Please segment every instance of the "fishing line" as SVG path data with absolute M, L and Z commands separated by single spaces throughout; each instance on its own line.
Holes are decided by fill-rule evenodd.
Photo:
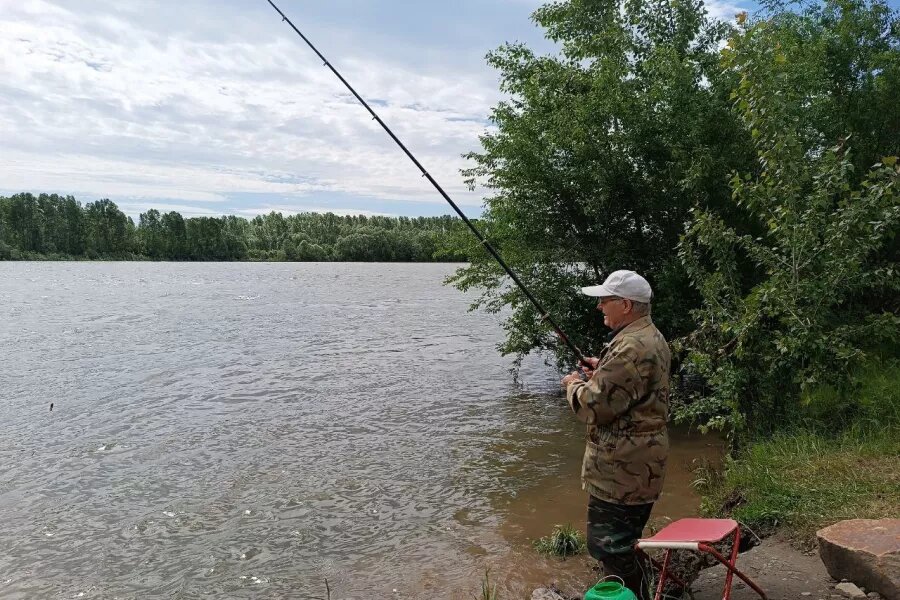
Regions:
M 575 355 L 580 363 L 588 367 L 593 368 L 579 348 L 574 344 L 545 309 L 520 280 L 516 274 L 506 263 L 498 253 L 443 189 L 370 106 L 325 57 L 279 8 L 272 0 L 266 0 L 282 18 L 312 50 L 365 108 L 422 173 L 459 216 L 479 241 L 500 265 L 537 310 L 542 321 L 549 323 L 559 337 Z

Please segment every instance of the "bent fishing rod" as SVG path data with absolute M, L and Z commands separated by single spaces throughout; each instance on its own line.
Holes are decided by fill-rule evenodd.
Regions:
M 459 216 L 485 248 L 500 265 L 533 305 L 541 316 L 541 320 L 549 323 L 556 333 L 575 355 L 580 363 L 588 367 L 593 368 L 581 351 L 568 337 L 549 314 L 521 281 L 514 271 L 508 266 L 499 253 L 487 240 L 467 217 L 450 197 L 371 107 L 339 72 L 298 28 L 293 23 L 272 0 L 266 0 L 282 18 L 323 62 L 365 108 L 422 173 Z

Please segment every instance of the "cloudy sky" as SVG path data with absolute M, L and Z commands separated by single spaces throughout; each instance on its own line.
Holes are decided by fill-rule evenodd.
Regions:
M 264 0 L 0 0 L 0 195 L 24 191 L 72 194 L 84 202 L 107 196 L 133 217 L 150 208 L 179 211 L 186 216 L 233 214 L 251 216 L 273 210 L 402 215 L 441 215 L 452 211 L 388 137 Z M 499 98 L 496 73 L 484 64 L 484 54 L 505 41 L 522 41 L 539 50 L 552 50 L 528 17 L 542 0 L 280 0 L 279 6 L 367 100 L 467 214 L 479 215 L 483 191 L 467 192 L 458 170 L 466 164 L 459 154 L 478 147 L 478 135 L 488 127 L 486 116 Z M 730 19 L 742 1 L 712 3 L 712 13 Z

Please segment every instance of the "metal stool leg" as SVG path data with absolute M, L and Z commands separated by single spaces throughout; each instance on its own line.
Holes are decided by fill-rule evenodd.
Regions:
M 665 582 L 668 575 L 668 566 L 672 550 L 666 549 L 660 573 L 660 577 L 655 595 L 653 600 L 661 600 Z
M 751 587 L 755 591 L 758 593 L 763 600 L 767 600 L 766 594 L 751 580 L 734 566 L 733 561 L 731 565 L 720 553 L 710 546 L 706 544 L 699 544 L 699 550 L 712 554 L 719 562 L 725 566 L 728 571 L 728 577 L 730 578 L 732 574 L 736 575 Z
M 661 572 L 663 568 L 663 564 L 658 560 L 649 555 L 648 553 L 638 546 L 635 546 L 635 552 L 647 559 L 657 570 Z M 668 570 L 667 577 L 675 582 L 679 586 L 689 591 L 689 587 L 683 580 L 670 570 Z

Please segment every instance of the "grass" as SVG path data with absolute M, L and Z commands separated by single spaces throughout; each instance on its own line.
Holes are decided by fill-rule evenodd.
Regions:
M 489 570 L 487 570 L 482 581 L 481 591 L 481 595 L 476 597 L 476 600 L 499 600 L 499 596 L 496 590 L 496 583 L 492 587 L 489 581 Z
M 855 389 L 850 396 L 823 386 L 805 395 L 797 423 L 786 431 L 756 442 L 737 458 L 727 460 L 724 471 L 715 472 L 707 468 L 698 473 L 695 484 L 704 496 L 702 511 L 708 515 L 731 515 L 762 535 L 780 529 L 802 545 L 814 543 L 816 530 L 843 519 L 860 518 L 880 518 L 895 516 L 900 502 L 900 362 L 892 359 L 871 364 L 857 372 Z
M 535 547 L 539 553 L 547 555 L 559 556 L 563 557 L 572 556 L 582 553 L 586 550 L 586 542 L 582 533 L 569 524 L 564 525 L 556 525 L 551 535 L 539 539 L 534 542 Z
M 881 518 L 894 515 L 900 502 L 900 431 L 896 430 L 879 437 L 859 437 L 852 432 L 833 439 L 810 433 L 784 434 L 757 444 L 742 459 L 730 461 L 724 474 L 706 485 L 703 511 L 708 514 L 728 513 L 759 533 L 770 533 L 776 529 L 784 529 L 799 542 L 811 542 L 817 529 L 843 519 L 860 518 Z

